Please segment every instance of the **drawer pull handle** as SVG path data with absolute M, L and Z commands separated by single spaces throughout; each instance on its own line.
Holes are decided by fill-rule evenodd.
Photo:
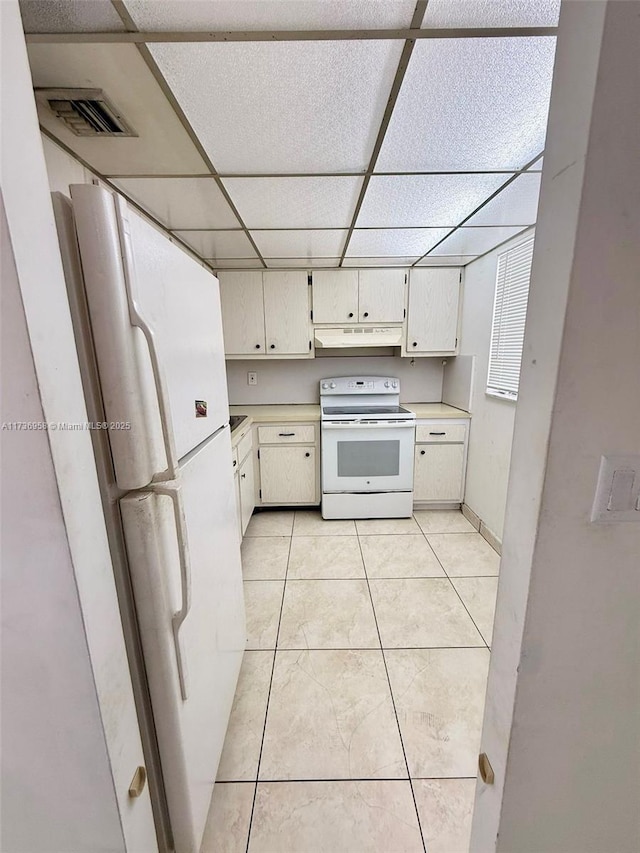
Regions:
M 242 473 L 244 474 L 241 474 L 241 478 L 244 479 L 246 478 L 246 473 Z
M 305 457 L 310 457 L 311 453 L 310 455 L 310 452 L 306 452 L 305 455 Z
M 275 344 L 271 344 L 270 347 L 270 349 L 273 349 L 271 350 L 275 349 Z
M 234 459 L 233 462 L 233 467 L 236 467 L 237 463 L 237 460 Z
M 354 315 L 353 312 L 350 312 L 348 315 L 349 318 L 353 318 Z
M 420 453 L 421 455 L 425 455 L 426 451 L 425 450 L 421 450 Z
M 417 343 L 415 340 L 412 344 L 413 347 L 417 347 Z
M 369 313 L 365 311 L 364 313 L 363 311 L 363 317 L 366 318 L 369 316 Z
M 291 437 L 295 436 L 295 432 L 290 432 L 286 433 L 280 432 L 279 435 L 281 437 Z
M 260 344 L 256 344 L 255 347 L 256 349 L 260 349 L 261 347 L 261 345 Z
M 446 432 L 430 432 L 429 435 L 438 436 L 445 436 L 446 434 Z

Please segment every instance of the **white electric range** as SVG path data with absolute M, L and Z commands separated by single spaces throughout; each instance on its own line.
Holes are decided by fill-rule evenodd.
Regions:
M 386 377 L 357 376 L 328 378 L 320 381 L 321 430 L 322 516 L 328 519 L 348 519 L 410 517 L 413 509 L 413 481 L 415 426 L 415 414 L 399 405 L 400 387 L 398 378 Z

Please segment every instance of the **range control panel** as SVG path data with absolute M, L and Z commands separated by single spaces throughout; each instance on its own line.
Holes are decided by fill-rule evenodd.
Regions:
M 338 395 L 343 394 L 399 394 L 399 379 L 392 377 L 355 377 L 340 377 L 323 379 L 320 383 L 320 394 Z

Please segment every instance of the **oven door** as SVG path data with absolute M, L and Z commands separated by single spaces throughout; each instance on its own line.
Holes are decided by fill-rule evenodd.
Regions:
M 323 421 L 322 426 L 322 493 L 335 493 L 413 491 L 413 476 L 415 425 L 413 421 L 390 423 L 384 421 L 365 424 L 346 421 Z

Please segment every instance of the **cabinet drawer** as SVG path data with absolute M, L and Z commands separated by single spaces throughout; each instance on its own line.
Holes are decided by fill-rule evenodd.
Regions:
M 241 464 L 247 455 L 251 452 L 253 444 L 252 432 L 250 430 L 240 441 L 237 446 L 237 455 L 238 463 Z
M 313 424 L 300 425 L 298 424 L 288 424 L 290 425 L 268 426 L 258 427 L 258 438 L 260 444 L 280 444 L 303 443 L 315 443 L 315 428 Z
M 462 424 L 448 424 L 444 422 L 440 424 L 416 425 L 416 442 L 422 443 L 453 442 L 458 442 L 463 443 L 466 435 L 466 425 Z

